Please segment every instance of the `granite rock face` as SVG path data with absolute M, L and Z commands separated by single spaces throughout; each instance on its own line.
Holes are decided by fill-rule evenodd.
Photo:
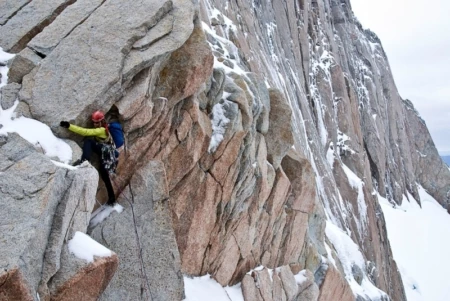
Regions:
M 184 294 L 182 275 L 195 276 L 210 274 L 221 286 L 241 284 L 245 300 L 281 301 L 294 300 L 406 300 L 403 285 L 391 251 L 382 212 L 374 191 L 400 205 L 404 195 L 420 203 L 417 184 L 422 186 L 444 206 L 449 206 L 450 173 L 438 155 L 425 124 L 410 102 L 399 97 L 382 44 L 373 32 L 363 30 L 351 11 L 349 0 L 251 1 L 189 0 L 21 1 L 0 2 L 0 48 L 18 55 L 3 64 L 9 67 L 8 85 L 1 89 L 1 109 L 8 109 L 19 99 L 16 117 L 27 116 L 47 124 L 57 136 L 81 145 L 80 138 L 58 127 L 60 119 L 88 127 L 91 111 L 100 109 L 122 122 L 127 143 L 121 153 L 113 185 L 124 212 L 114 213 L 90 231 L 92 237 L 116 253 L 87 265 L 67 250 L 67 243 L 76 231 L 86 232 L 95 200 L 104 201 L 105 192 L 94 169 L 88 163 L 73 171 L 60 168 L 15 134 L 0 137 L 0 201 L 7 210 L 0 212 L 1 257 L 0 298 L 34 300 L 37 291 L 42 299 L 67 300 L 80 298 L 108 300 L 183 300 Z M 338 247 L 324 232 L 329 222 L 350 235 L 365 262 L 348 268 Z M 376 297 L 351 291 L 350 278 L 360 285 L 364 280 L 380 290 Z M 92 282 L 91 290 L 81 289 Z
M 151 161 L 136 172 L 131 180 L 129 188 L 119 201 L 126 204 L 125 212 L 110 218 L 95 228 L 91 234 L 94 239 L 114 250 L 120 258 L 120 268 L 99 300 L 157 300 L 166 301 L 183 299 L 184 290 L 182 275 L 180 269 L 180 260 L 174 232 L 171 226 L 170 214 L 167 200 L 169 196 L 164 166 L 160 161 Z
M 54 274 L 69 278 L 66 274 L 75 273 L 77 269 L 72 268 L 64 272 L 63 269 L 68 261 L 73 260 L 74 255 L 68 253 L 63 257 L 63 247 L 73 236 L 76 231 L 86 232 L 94 205 L 98 175 L 94 168 L 87 164 L 76 170 L 68 170 L 56 166 L 45 156 L 39 153 L 33 146 L 16 134 L 9 134 L 5 141 L 0 147 L 1 166 L 0 170 L 1 194 L 0 201 L 3 208 L 1 215 L 1 229 L 0 250 L 3 255 L 0 263 L 2 271 L 0 275 L 2 281 L 0 287 L 0 300 L 35 300 L 38 292 L 42 300 L 50 300 L 51 294 L 47 287 L 52 286 L 63 291 L 60 286 L 67 285 L 66 281 L 60 281 L 58 286 L 53 283 L 57 278 Z M 94 284 L 93 288 L 100 292 L 105 288 Z

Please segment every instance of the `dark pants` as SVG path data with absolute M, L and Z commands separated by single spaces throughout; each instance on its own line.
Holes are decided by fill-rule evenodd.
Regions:
M 98 142 L 91 138 L 88 138 L 84 140 L 82 157 L 81 158 L 82 161 L 86 160 L 91 162 L 92 154 L 93 153 L 97 154 L 99 158 L 100 162 L 99 173 L 101 178 L 105 184 L 107 190 L 108 196 L 108 203 L 112 203 L 115 202 L 115 197 L 114 192 L 109 175 L 108 171 L 104 168 L 103 163 L 101 157 L 101 143 Z

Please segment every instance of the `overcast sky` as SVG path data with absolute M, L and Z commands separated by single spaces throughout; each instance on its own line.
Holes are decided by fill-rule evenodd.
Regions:
M 369 28 L 378 35 L 387 54 L 400 97 L 410 99 L 425 121 L 437 148 L 440 153 L 450 155 L 450 0 L 350 0 L 356 16 L 365 28 Z

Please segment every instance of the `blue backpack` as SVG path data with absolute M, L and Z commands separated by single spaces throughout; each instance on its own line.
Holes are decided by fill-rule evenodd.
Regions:
M 111 135 L 115 144 L 116 148 L 120 148 L 123 144 L 124 146 L 124 139 L 125 141 L 123 129 L 120 123 L 116 121 L 109 123 L 109 127 L 108 128 Z

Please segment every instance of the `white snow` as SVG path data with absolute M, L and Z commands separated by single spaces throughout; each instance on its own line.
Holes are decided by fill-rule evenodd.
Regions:
M 369 279 L 365 274 L 364 276 L 361 285 L 357 283 L 353 276 L 352 269 L 352 265 L 357 265 L 362 271 L 366 271 L 366 264 L 363 256 L 359 248 L 347 234 L 338 227 L 329 221 L 326 222 L 326 234 L 330 241 L 333 245 L 337 253 L 337 255 L 342 264 L 346 279 L 349 283 L 351 288 L 355 295 L 367 296 L 372 300 L 377 300 L 386 295 L 383 291 L 379 290 Z M 332 253 L 327 249 L 328 253 Z
M 235 32 L 237 32 L 237 28 L 231 20 L 226 16 L 220 12 L 217 8 L 212 8 L 214 9 L 210 10 L 211 17 L 218 19 L 223 18 L 224 22 L 224 24 L 223 25 L 228 28 Z
M 224 69 L 225 73 L 227 74 L 231 73 L 235 73 L 239 75 L 246 76 L 247 72 L 243 70 L 240 66 L 240 62 L 239 57 L 238 48 L 229 40 L 220 36 L 213 30 L 204 22 L 202 22 L 202 29 L 207 33 L 214 37 L 221 46 L 214 45 L 210 43 L 209 44 L 212 50 L 219 48 L 224 52 L 223 56 L 233 63 L 233 68 L 227 67 L 222 61 L 221 63 L 215 55 L 214 57 L 214 69 Z M 234 59 L 231 58 L 234 57 Z
M 217 301 L 244 301 L 242 293 L 240 284 L 230 287 L 223 287 L 209 275 L 198 277 L 192 277 L 184 276 L 184 281 L 186 298 L 182 301 L 208 301 L 212 300 Z
M 213 153 L 217 148 L 222 141 L 223 140 L 227 125 L 230 121 L 225 115 L 224 105 L 225 107 L 228 101 L 226 99 L 227 95 L 224 92 L 223 99 L 223 103 L 218 103 L 213 107 L 212 114 L 212 121 L 211 119 L 212 127 L 212 131 L 213 129 L 212 135 L 208 149 L 208 152 Z
M 52 160 L 51 160 L 56 166 L 65 168 L 71 170 L 75 170 L 79 168 L 68 164 L 67 164 Z
M 8 69 L 10 69 L 6 66 L 2 66 L 4 67 L 0 67 L 1 80 L 0 83 L 0 88 L 7 84 L 8 76 L 7 77 Z M 0 62 L 2 62 L 4 63 L 9 60 L 15 56 L 15 54 L 10 54 L 3 51 L 3 48 L 0 47 Z
M 362 235 L 366 227 L 367 221 L 367 207 L 364 196 L 363 189 L 364 182 L 349 168 L 344 164 L 342 164 L 343 169 L 348 179 L 349 184 L 355 189 L 357 190 L 358 194 L 357 200 L 359 217 L 358 216 L 359 224 L 358 222 L 359 233 Z
M 5 110 L 4 111 L 0 105 L 0 135 L 6 135 L 15 132 L 32 144 L 39 148 L 41 148 L 45 155 L 58 158 L 61 162 L 66 163 L 70 162 L 72 158 L 72 150 L 70 146 L 62 140 L 54 136 L 52 132 L 48 126 L 36 120 L 24 117 L 16 118 L 15 110 L 20 101 L 16 100 L 14 104 L 11 108 Z M 8 68 L 6 67 L 0 67 L 0 73 L 3 75 L 0 83 L 0 88 L 5 85 L 6 85 Z M 0 46 L 0 61 L 5 62 L 13 57 L 15 55 L 4 52 Z
M 6 135 L 13 132 L 18 134 L 29 142 L 37 147 L 42 149 L 45 154 L 50 157 L 57 157 L 61 162 L 68 163 L 72 157 L 72 150 L 70 146 L 62 140 L 54 136 L 51 130 L 47 125 L 36 120 L 24 117 L 15 118 L 15 114 L 14 112 L 19 102 L 16 100 L 14 104 L 10 109 L 4 110 L 0 107 L 0 125 L 3 125 L 0 129 L 0 135 Z
M 419 193 L 422 204 L 422 209 L 409 194 L 410 203 L 405 196 L 402 205 L 394 208 L 392 204 L 382 197 L 378 196 L 386 221 L 388 236 L 395 260 L 399 268 L 403 280 L 408 301 L 450 301 L 450 287 L 448 279 L 448 271 L 450 271 L 450 262 L 447 258 L 450 254 L 450 216 L 444 208 L 419 185 Z
M 70 252 L 80 259 L 86 260 L 88 262 L 94 262 L 94 256 L 103 257 L 108 257 L 112 255 L 112 251 L 108 249 L 84 233 L 77 231 L 72 239 L 68 243 L 68 247 Z
M 341 151 L 348 152 L 350 152 L 350 154 L 356 154 L 356 152 L 346 144 L 346 142 L 351 140 L 349 136 L 348 136 L 344 133 L 340 131 L 338 131 L 337 142 L 337 146 L 336 144 L 337 149 L 337 153 L 341 153 Z
M 335 267 L 337 264 L 333 256 L 332 255 L 332 251 L 329 245 L 325 242 L 325 247 L 328 255 L 328 259 Z M 321 260 L 324 261 L 326 261 L 326 259 Z M 324 258 L 323 255 L 322 258 Z
M 93 228 L 96 226 L 108 217 L 109 217 L 111 213 L 115 211 L 119 213 L 120 214 L 123 210 L 124 208 L 119 204 L 114 205 L 116 206 L 111 206 L 105 205 L 99 208 L 94 212 L 93 211 L 92 217 L 89 224 L 89 228 Z
M 428 156 L 422 153 L 418 150 L 415 151 L 419 154 L 419 156 L 423 158 Z
M 330 145 L 327 151 L 326 157 L 329 164 L 331 168 L 332 169 L 333 169 L 335 158 L 334 154 L 333 143 L 330 143 Z
M 303 270 L 298 273 L 299 274 L 294 275 L 294 277 L 296 281 L 297 284 L 300 285 L 304 282 L 307 281 L 307 278 L 305 274 L 306 274 L 306 270 Z
M 194 277 L 184 276 L 184 281 L 186 297 L 183 301 L 212 301 L 210 300 L 219 301 L 244 301 L 244 299 L 241 287 L 241 282 L 231 287 L 227 286 L 223 287 L 208 274 L 200 277 Z M 307 280 L 304 269 L 297 274 L 294 277 L 297 284 L 300 284 Z M 250 275 L 254 271 L 260 271 L 264 269 L 264 266 L 259 266 L 246 273 Z M 272 269 L 267 269 L 271 280 L 273 281 L 272 277 L 274 270 Z M 279 271 L 279 268 L 274 269 Z

